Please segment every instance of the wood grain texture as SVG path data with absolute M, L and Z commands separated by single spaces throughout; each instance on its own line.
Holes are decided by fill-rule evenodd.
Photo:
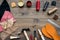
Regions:
M 52 8 L 55 8 L 53 6 L 51 6 L 51 2 L 52 0 L 40 0 L 41 1 L 41 8 L 39 12 L 36 12 L 35 4 L 36 4 L 36 0 L 31 0 L 32 1 L 32 7 L 31 8 L 28 8 L 26 7 L 26 3 L 28 0 L 23 0 L 25 2 L 24 8 L 20 8 L 18 6 L 16 8 L 11 8 L 11 5 L 10 8 L 11 8 L 11 11 L 14 16 L 16 20 L 16 22 L 13 27 L 11 27 L 5 30 L 1 34 L 2 39 L 4 40 L 8 36 L 12 33 L 14 34 L 14 32 L 17 33 L 18 31 L 21 31 L 21 29 L 23 29 L 23 28 L 28 28 L 29 27 L 31 30 L 32 31 L 31 33 L 30 32 L 28 34 L 33 34 L 33 31 L 32 30 L 34 29 L 31 27 L 36 24 L 36 25 L 39 25 L 38 27 L 36 27 L 37 30 L 39 28 L 41 29 L 46 23 L 48 23 L 47 19 L 50 19 L 60 25 L 60 0 L 56 0 L 57 3 L 57 6 L 56 7 L 58 7 L 58 11 L 54 14 L 50 16 L 49 16 L 47 14 L 48 11 L 51 10 Z M 49 1 L 50 3 L 49 7 L 46 12 L 44 12 L 42 11 L 43 6 L 46 1 Z M 19 0 L 7 0 L 9 4 L 10 5 L 11 4 L 11 2 L 16 2 L 16 4 L 18 3 Z M 59 16 L 59 19 L 56 21 L 52 19 L 55 14 Z M 38 22 L 34 22 L 34 19 L 38 19 L 39 21 Z M 58 32 L 60 34 L 60 29 L 56 28 Z M 2 3 L 2 0 L 0 0 L 0 5 Z M 46 40 L 51 40 L 46 38 Z M 22 15 L 24 13 L 25 15 Z M 23 40 L 22 38 L 21 40 Z M 40 40 L 40 39 L 37 39 Z M 38 38 L 40 38 L 38 37 Z M 15 31 L 16 31 L 16 32 Z

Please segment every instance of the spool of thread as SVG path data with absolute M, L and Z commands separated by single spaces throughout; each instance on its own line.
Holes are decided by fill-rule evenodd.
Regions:
M 18 3 L 18 5 L 21 9 L 24 5 L 24 4 L 23 0 L 20 0 Z
M 39 35 L 41 36 L 42 40 L 46 40 L 45 39 L 40 29 L 38 29 Z
M 40 0 L 37 0 L 36 3 L 36 11 L 39 11 L 40 9 Z
M 58 8 L 56 7 L 46 13 L 49 15 L 55 14 L 53 13 L 56 12 Z
M 32 2 L 31 1 L 27 1 L 26 5 L 29 9 L 32 5 Z
M 30 36 L 30 40 L 34 40 L 33 37 L 32 33 Z
M 49 5 L 49 2 L 46 1 L 43 7 L 43 11 L 46 11 Z
M 56 6 L 56 1 L 52 1 L 51 4 L 52 6 Z

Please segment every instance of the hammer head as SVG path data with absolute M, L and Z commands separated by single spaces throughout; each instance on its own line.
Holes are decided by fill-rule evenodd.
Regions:
M 30 31 L 30 29 L 28 28 L 24 28 L 24 30 L 23 28 L 21 32 L 23 32 L 25 30 L 26 31 Z

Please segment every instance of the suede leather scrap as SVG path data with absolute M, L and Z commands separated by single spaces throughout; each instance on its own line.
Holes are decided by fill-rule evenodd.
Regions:
M 8 3 L 7 0 L 3 0 L 2 4 L 0 6 L 0 32 L 4 31 L 3 30 L 8 28 L 9 27 L 13 26 L 14 22 L 16 21 L 12 14 Z
M 11 12 L 7 11 L 5 11 L 0 23 L 0 25 L 2 25 L 3 28 L 5 29 L 12 26 L 15 21 L 16 21 L 13 16 Z M 1 27 L 1 26 L 0 26 L 0 27 Z

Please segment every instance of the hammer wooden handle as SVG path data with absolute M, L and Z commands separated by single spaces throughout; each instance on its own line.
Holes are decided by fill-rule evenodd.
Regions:
M 24 34 L 27 40 L 29 40 L 29 38 L 26 31 L 24 31 Z

